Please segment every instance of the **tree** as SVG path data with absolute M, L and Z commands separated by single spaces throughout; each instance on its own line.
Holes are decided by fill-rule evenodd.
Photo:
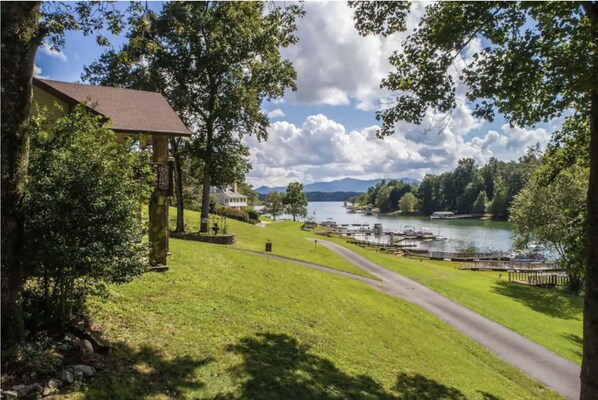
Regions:
M 407 192 L 409 193 L 404 194 L 399 201 L 399 202 L 398 206 L 401 212 L 401 213 L 406 214 L 413 213 L 416 209 L 418 201 L 414 194 L 410 192 Z
M 486 192 L 482 190 L 483 191 L 480 191 L 478 196 L 474 204 L 473 203 L 472 213 L 478 214 L 482 214 L 484 213 L 486 209 L 486 205 L 487 201 Z
M 286 212 L 293 216 L 293 221 L 296 221 L 297 216 L 304 217 L 307 215 L 307 211 L 306 207 L 308 203 L 307 198 L 304 191 L 304 185 L 298 182 L 291 182 L 288 186 L 283 201 L 286 207 Z
M 546 172 L 540 167 L 534 176 L 516 197 L 512 204 L 510 220 L 517 235 L 517 242 L 523 245 L 536 241 L 549 246 L 557 252 L 558 256 L 557 263 L 567 270 L 570 280 L 570 289 L 579 290 L 583 275 L 584 241 L 584 222 L 586 218 L 585 204 L 587 199 L 587 168 L 570 167 L 561 171 L 557 177 L 546 183 L 544 177 Z
M 290 5 L 285 8 L 272 5 L 267 11 L 265 3 L 253 2 L 241 3 L 219 2 L 173 2 L 165 5 L 162 11 L 155 21 L 151 21 L 147 33 L 142 30 L 131 40 L 143 42 L 148 34 L 151 39 L 145 49 L 149 48 L 150 65 L 154 66 L 152 77 L 159 77 L 165 91 L 173 91 L 167 97 L 174 100 L 173 107 L 185 110 L 185 115 L 195 133 L 193 140 L 204 150 L 201 156 L 203 162 L 201 232 L 208 232 L 209 200 L 213 168 L 218 159 L 217 148 L 223 143 L 232 143 L 233 136 L 254 135 L 259 139 L 266 139 L 269 121 L 261 108 L 262 100 L 282 96 L 287 88 L 295 89 L 296 74 L 290 62 L 281 58 L 280 49 L 295 43 L 297 39 L 294 34 L 296 18 L 303 14 L 298 5 Z
M 266 196 L 263 202 L 264 206 L 264 212 L 271 215 L 274 220 L 276 220 L 276 217 L 284 213 L 285 209 L 284 201 L 285 195 L 278 192 L 269 192 Z
M 143 204 L 147 204 L 151 190 L 152 172 L 149 163 L 150 153 L 137 151 L 132 143 L 118 144 L 115 133 L 102 127 L 103 121 L 81 104 L 61 119 L 48 121 L 43 113 L 32 121 L 29 183 L 25 200 L 25 249 L 28 255 L 26 262 L 28 274 L 25 295 L 29 309 L 25 309 L 31 327 L 61 328 L 82 311 L 87 296 L 103 294 L 108 283 L 125 282 L 144 271 L 147 265 L 147 243 L 144 239 L 145 222 L 140 211 Z
M 28 131 L 32 92 L 32 81 L 35 54 L 40 45 L 45 41 L 54 49 L 60 48 L 64 43 L 64 35 L 67 30 L 82 30 L 86 35 L 99 30 L 105 25 L 112 33 L 117 34 L 123 29 L 122 13 L 118 12 L 111 4 L 102 2 L 85 2 L 69 3 L 68 2 L 2 2 L 1 9 L 2 28 L 1 43 L 2 50 L 1 54 L 2 96 L 1 101 L 2 127 L 1 149 L 2 169 L 1 200 L 2 206 L 1 252 L 2 290 L 2 343 L 5 348 L 23 337 L 22 294 L 24 272 L 21 263 L 21 252 L 23 217 L 22 207 L 26 184 L 29 152 L 29 135 Z M 107 44 L 106 38 L 98 34 L 97 43 Z M 139 5 L 132 4 L 131 9 Z
M 259 204 L 259 197 L 258 193 L 253 190 L 253 186 L 244 182 L 240 182 L 239 184 L 238 182 L 238 192 L 246 196 L 247 196 L 247 203 L 249 207 L 253 207 Z
M 586 249 L 586 289 L 584 305 L 584 344 L 581 395 L 582 400 L 598 397 L 598 272 L 598 194 L 598 29 L 598 2 L 494 2 L 439 2 L 429 5 L 418 26 L 399 50 L 389 59 L 395 69 L 382 82 L 382 87 L 398 93 L 395 102 L 377 113 L 377 118 L 384 121 L 379 136 L 392 135 L 396 122 L 403 121 L 420 124 L 429 109 L 447 114 L 456 107 L 457 97 L 461 95 L 473 104 L 475 116 L 492 120 L 498 110 L 511 125 L 526 126 L 555 118 L 572 109 L 589 119 L 591 132 Z M 362 34 L 390 34 L 405 30 L 410 2 L 353 2 L 357 27 Z M 470 46 L 475 40 L 482 46 Z

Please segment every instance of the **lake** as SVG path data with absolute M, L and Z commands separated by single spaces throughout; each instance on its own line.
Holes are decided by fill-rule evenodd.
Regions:
M 384 231 L 402 231 L 405 226 L 413 226 L 418 229 L 422 227 L 429 228 L 434 234 L 448 237 L 446 241 L 432 241 L 420 242 L 418 247 L 444 251 L 458 251 L 464 249 L 471 249 L 477 251 L 488 251 L 492 250 L 503 251 L 512 251 L 512 232 L 510 223 L 505 221 L 498 221 L 474 219 L 432 220 L 428 217 L 382 216 L 367 216 L 357 213 L 351 214 L 346 212 L 343 202 L 310 202 L 307 207 L 309 216 L 314 216 L 316 221 L 320 223 L 331 217 L 338 225 L 345 224 L 369 224 L 373 227 L 374 223 L 382 223 Z

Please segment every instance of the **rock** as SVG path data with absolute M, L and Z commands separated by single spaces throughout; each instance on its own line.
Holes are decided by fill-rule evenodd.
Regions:
M 96 369 L 93 367 L 87 365 L 79 364 L 81 365 L 76 365 L 72 368 L 76 371 L 80 372 L 86 377 L 90 377 L 96 374 Z
M 13 390 L 9 391 L 3 391 L 5 390 L 1 391 L 2 397 L 4 399 L 15 399 L 18 397 L 18 393 L 17 392 Z
M 58 378 L 64 383 L 67 384 L 71 384 L 75 381 L 75 377 L 74 373 L 70 370 L 62 370 L 59 374 Z
M 45 386 L 42 391 L 41 395 L 44 397 L 48 396 L 49 395 L 53 392 L 53 389 L 47 386 Z
M 62 383 L 60 380 L 56 379 L 50 379 L 47 384 L 47 388 L 48 387 L 51 389 L 55 389 L 60 387 L 61 385 L 62 387 Z
M 38 386 L 40 386 L 36 383 L 32 383 L 34 384 L 24 385 L 25 384 L 17 385 L 13 386 L 12 389 L 16 393 L 18 397 L 25 397 L 29 395 L 31 393 L 38 390 Z
M 94 349 L 91 342 L 87 339 L 83 339 L 78 341 L 78 345 L 80 350 L 81 355 L 84 356 L 94 353 Z

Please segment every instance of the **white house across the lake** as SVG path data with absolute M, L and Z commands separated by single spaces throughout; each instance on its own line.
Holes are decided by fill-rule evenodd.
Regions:
M 237 192 L 236 184 L 233 184 L 232 188 L 220 188 L 214 189 L 213 194 L 221 205 L 237 209 L 243 209 L 247 208 L 247 196 Z

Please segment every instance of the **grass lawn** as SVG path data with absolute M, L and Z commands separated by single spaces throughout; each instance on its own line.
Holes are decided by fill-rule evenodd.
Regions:
M 343 240 L 335 238 L 324 238 L 343 245 L 378 264 L 412 279 L 434 290 L 484 316 L 501 324 L 566 358 L 580 364 L 582 348 L 582 319 L 583 297 L 569 294 L 562 291 L 532 287 L 509 282 L 506 273 L 492 272 L 462 271 L 455 268 L 467 263 L 459 263 L 412 259 L 390 255 L 348 244 Z
M 237 235 L 237 242 L 234 247 L 251 251 L 265 252 L 265 244 L 269 239 L 272 243 L 272 254 L 301 260 L 327 266 L 332 268 L 372 278 L 372 276 L 348 262 L 334 252 L 320 246 L 316 249 L 313 242 L 302 239 L 306 236 L 310 236 L 309 232 L 301 231 L 299 223 L 290 221 L 273 222 L 264 227 L 260 227 L 227 218 L 228 231 Z M 198 229 L 200 216 L 199 212 L 186 210 L 184 216 L 185 224 L 190 232 Z M 176 216 L 176 208 L 171 207 L 169 214 L 171 226 L 175 226 Z M 269 229 L 275 225 L 277 229 Z
M 148 273 L 125 285 L 110 287 L 110 299 L 92 302 L 90 308 L 94 325 L 113 346 L 107 367 L 80 391 L 69 395 L 72 399 L 161 399 L 176 398 L 199 399 L 389 399 L 447 400 L 482 399 L 550 399 L 558 397 L 430 314 L 411 304 L 387 296 L 360 282 L 216 245 L 171 239 L 170 271 L 163 273 Z

